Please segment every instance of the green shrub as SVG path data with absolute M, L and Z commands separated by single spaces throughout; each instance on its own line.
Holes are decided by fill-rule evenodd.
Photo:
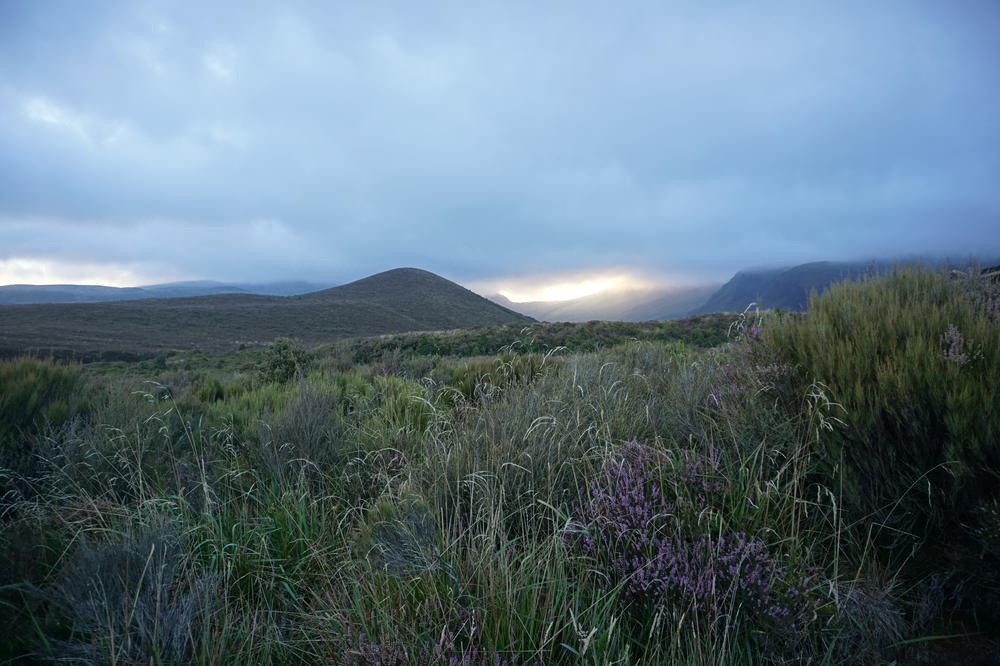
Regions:
M 44 433 L 61 428 L 71 418 L 88 410 L 80 366 L 63 365 L 48 361 L 22 358 L 0 362 L 0 468 L 10 470 L 14 476 L 0 475 L 0 497 L 15 485 L 24 490 L 20 481 L 36 475 L 40 468 L 38 445 Z
M 57 426 L 84 407 L 80 397 L 81 371 L 79 366 L 63 365 L 48 361 L 23 358 L 0 362 L 0 440 L 7 440 L 45 425 Z
M 970 510 L 991 492 L 1000 468 L 1000 393 L 996 386 L 996 370 L 1000 365 L 1000 327 L 946 275 L 929 270 L 898 269 L 886 277 L 835 285 L 822 295 L 812 295 L 806 317 L 787 316 L 776 320 L 764 330 L 765 351 L 796 367 L 803 385 L 822 381 L 845 410 L 846 426 L 821 437 L 827 475 L 843 485 L 847 502 L 857 511 L 856 518 L 873 520 L 884 541 L 905 555 L 928 539 L 943 545 L 956 537 Z
M 203 380 L 199 382 L 195 390 L 195 395 L 200 402 L 208 404 L 218 402 L 224 400 L 226 396 L 226 391 L 224 386 L 218 378 L 212 377 Z
M 265 383 L 286 383 L 307 371 L 310 359 L 309 353 L 301 343 L 288 338 L 280 338 L 266 349 L 258 367 L 258 379 Z

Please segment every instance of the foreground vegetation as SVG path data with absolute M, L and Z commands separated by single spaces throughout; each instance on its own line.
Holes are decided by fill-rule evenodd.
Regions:
M 582 664 L 743 663 L 987 662 L 997 649 L 995 627 L 1000 615 L 1000 505 L 998 501 L 1000 398 L 993 385 L 1000 358 L 999 302 L 989 285 L 924 271 L 901 271 L 879 279 L 840 285 L 812 300 L 808 315 L 745 316 L 723 328 L 642 326 L 618 336 L 614 325 L 593 324 L 508 340 L 510 328 L 358 340 L 310 351 L 286 340 L 250 357 L 92 368 L 19 358 L 0 365 L 0 483 L 4 528 L 0 556 L 0 620 L 5 658 L 106 663 Z

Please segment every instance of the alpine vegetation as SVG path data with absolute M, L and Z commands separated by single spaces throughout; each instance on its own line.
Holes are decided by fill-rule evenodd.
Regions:
M 1000 333 L 992 284 L 971 275 L 961 279 L 928 269 L 901 269 L 839 284 L 812 296 L 805 314 L 748 310 L 740 317 L 709 317 L 666 324 L 501 325 L 473 330 L 358 338 L 312 347 L 290 340 L 234 351 L 172 353 L 139 362 L 74 365 L 23 357 L 0 363 L 0 616 L 2 657 L 18 663 L 169 664 L 535 664 L 988 663 L 1000 651 L 1000 515 L 996 485 L 1000 474 Z

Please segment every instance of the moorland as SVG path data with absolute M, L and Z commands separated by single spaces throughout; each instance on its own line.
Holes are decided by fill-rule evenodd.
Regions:
M 348 331 L 329 342 L 296 320 L 270 333 L 290 337 L 240 349 L 224 308 L 200 322 L 205 337 L 181 351 L 150 332 L 148 348 L 131 347 L 129 360 L 66 363 L 41 349 L 0 362 L 0 628 L 0 658 L 29 663 L 185 664 L 190 663 L 480 664 L 994 663 L 1000 614 L 1000 391 L 1000 299 L 996 285 L 971 273 L 959 278 L 927 268 L 903 268 L 836 284 L 811 298 L 806 313 L 750 310 L 667 322 L 536 324 L 498 308 L 488 321 L 455 319 L 437 332 Z M 81 349 L 110 350 L 114 322 L 101 318 Z

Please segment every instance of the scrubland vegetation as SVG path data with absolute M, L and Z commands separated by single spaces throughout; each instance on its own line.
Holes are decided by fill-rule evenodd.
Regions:
M 885 277 L 840 285 L 812 299 L 808 314 L 752 313 L 711 330 L 704 322 L 662 335 L 662 327 L 637 325 L 621 337 L 572 326 L 508 343 L 509 327 L 445 335 L 423 334 L 353 341 L 311 351 L 285 340 L 252 360 L 182 365 L 176 359 L 111 371 L 20 358 L 0 365 L 1 616 L 3 658 L 118 664 L 245 663 L 427 664 L 904 663 L 988 662 L 997 649 L 995 625 L 1000 618 L 1000 447 L 998 299 L 990 285 L 928 271 L 900 270 Z

